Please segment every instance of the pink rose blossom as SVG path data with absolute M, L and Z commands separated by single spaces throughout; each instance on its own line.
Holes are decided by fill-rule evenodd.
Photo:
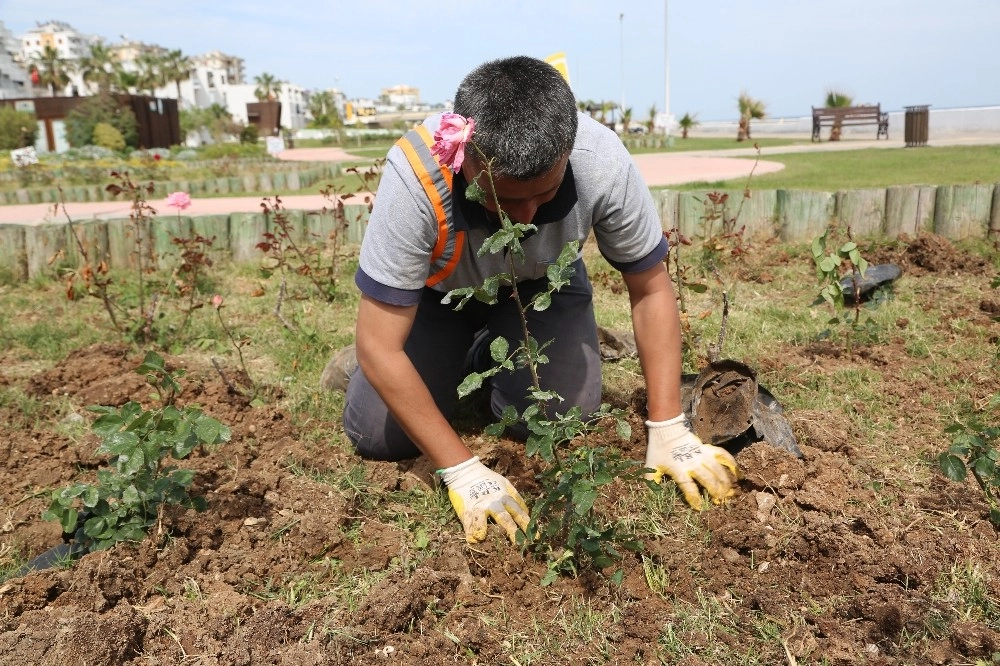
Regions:
M 434 142 L 431 153 L 438 157 L 441 163 L 457 173 L 461 168 L 465 155 L 465 147 L 472 139 L 475 129 L 475 122 L 473 118 L 466 118 L 458 114 L 450 113 L 443 113 L 439 127 L 434 133 Z
M 212 297 L 211 302 L 212 306 L 217 309 L 221 308 L 223 304 L 223 297 L 217 294 Z
M 179 192 L 174 192 L 168 195 L 166 199 L 166 205 L 181 210 L 187 209 L 192 203 L 190 196 L 185 192 L 177 191 Z

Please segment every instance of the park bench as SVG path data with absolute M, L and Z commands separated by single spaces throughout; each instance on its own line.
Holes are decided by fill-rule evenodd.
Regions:
M 820 108 L 812 107 L 812 118 L 813 122 L 812 137 L 813 142 L 820 141 L 821 126 L 825 125 L 841 127 L 846 126 L 877 125 L 876 140 L 883 137 L 888 140 L 888 113 L 880 111 L 880 105 L 862 105 L 864 106 L 842 107 L 836 108 L 826 107 Z

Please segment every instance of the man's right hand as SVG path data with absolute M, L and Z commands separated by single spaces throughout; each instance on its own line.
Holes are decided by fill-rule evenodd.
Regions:
M 464 462 L 439 471 L 448 490 L 450 500 L 463 526 L 468 544 L 485 540 L 487 533 L 487 522 L 490 517 L 504 529 L 512 543 L 516 543 L 517 529 L 526 530 L 530 520 L 526 504 L 517 491 L 505 477 L 492 471 L 482 464 L 477 456 Z

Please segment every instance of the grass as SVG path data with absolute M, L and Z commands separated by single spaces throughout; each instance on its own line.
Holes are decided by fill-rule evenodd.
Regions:
M 753 176 L 752 186 L 754 190 L 795 189 L 822 191 L 835 191 L 908 185 L 963 185 L 1000 182 L 1000 146 L 964 146 L 867 149 L 844 151 L 769 154 L 761 159 L 783 163 L 786 167 L 779 172 Z M 711 189 L 744 189 L 746 178 L 728 181 L 700 182 L 669 187 L 684 191 Z

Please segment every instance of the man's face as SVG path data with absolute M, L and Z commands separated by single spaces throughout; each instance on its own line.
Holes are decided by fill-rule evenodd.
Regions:
M 565 175 L 569 155 L 561 159 L 548 171 L 531 180 L 520 180 L 508 178 L 496 178 L 493 185 L 500 206 L 514 222 L 525 224 L 531 223 L 539 207 L 553 199 L 556 195 Z M 486 195 L 482 204 L 490 213 L 496 214 L 496 203 L 489 179 L 484 173 L 477 182 Z M 466 180 L 471 183 L 474 178 L 482 172 L 483 168 L 471 159 L 467 159 L 462 168 Z

